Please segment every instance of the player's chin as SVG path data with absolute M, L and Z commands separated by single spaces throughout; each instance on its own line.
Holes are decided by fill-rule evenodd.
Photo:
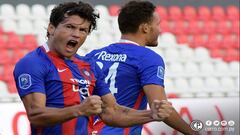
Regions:
M 68 59 L 72 58 L 76 53 L 75 51 L 73 52 L 66 52 L 64 53 L 64 57 Z

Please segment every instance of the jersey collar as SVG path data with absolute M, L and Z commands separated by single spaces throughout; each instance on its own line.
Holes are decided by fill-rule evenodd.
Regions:
M 50 54 L 51 55 L 56 56 L 54 57 L 59 57 L 59 56 L 51 51 L 50 51 L 49 47 L 47 43 L 46 43 L 41 46 L 44 48 L 45 52 Z M 77 59 L 77 57 L 76 59 L 74 55 L 71 59 L 67 59 L 61 58 L 64 60 L 76 61 Z
M 46 43 L 42 45 L 46 52 L 49 52 L 49 48 L 47 43 Z
M 120 39 L 120 41 L 118 42 L 123 43 L 129 43 L 134 44 L 140 46 L 139 44 L 133 41 L 132 41 L 125 39 Z

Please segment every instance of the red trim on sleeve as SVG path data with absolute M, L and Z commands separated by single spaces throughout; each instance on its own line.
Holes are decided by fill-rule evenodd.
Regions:
M 144 95 L 144 94 L 143 90 L 140 90 L 140 92 L 136 102 L 135 103 L 133 109 L 138 109 L 140 106 L 142 99 Z M 123 135 L 129 135 L 130 131 L 130 128 L 124 128 Z

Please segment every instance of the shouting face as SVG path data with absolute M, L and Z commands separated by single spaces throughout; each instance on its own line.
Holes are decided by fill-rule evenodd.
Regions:
M 49 37 L 48 44 L 51 51 L 55 53 L 59 56 L 61 57 L 70 59 L 73 55 L 75 55 L 80 46 L 83 44 L 87 37 L 89 33 L 90 26 L 90 22 L 76 15 L 71 15 L 73 16 L 66 16 L 66 18 L 60 23 L 56 27 L 51 24 L 50 23 L 48 27 Z

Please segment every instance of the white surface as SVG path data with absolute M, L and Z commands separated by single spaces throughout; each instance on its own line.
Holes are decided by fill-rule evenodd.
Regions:
M 215 121 L 216 120 L 220 121 L 224 120 L 228 121 L 232 120 L 236 123 L 232 128 L 236 131 L 232 132 L 225 132 L 225 135 L 239 135 L 239 98 L 219 98 L 203 99 L 205 98 L 199 99 L 190 99 L 184 99 L 172 99 L 170 100 L 177 111 L 182 113 L 180 114 L 186 122 L 190 123 L 191 120 L 199 120 L 203 122 L 204 126 L 201 131 L 202 135 L 206 135 L 205 127 L 206 128 L 206 124 L 205 124 L 207 120 Z M 1 108 L 0 109 L 0 135 L 11 135 L 15 134 L 24 135 L 29 134 L 30 130 L 29 123 L 23 106 L 21 102 L 17 103 L 0 103 Z M 145 125 L 145 129 L 143 131 L 143 135 L 161 135 L 161 133 L 166 133 L 166 135 L 173 135 L 174 130 L 170 128 L 162 122 L 153 122 Z M 213 132 L 213 135 L 218 135 L 222 134 L 222 132 Z M 210 127 L 222 128 L 219 126 L 212 126 Z M 146 129 L 150 131 L 146 133 Z M 230 127 L 226 126 L 228 128 Z

